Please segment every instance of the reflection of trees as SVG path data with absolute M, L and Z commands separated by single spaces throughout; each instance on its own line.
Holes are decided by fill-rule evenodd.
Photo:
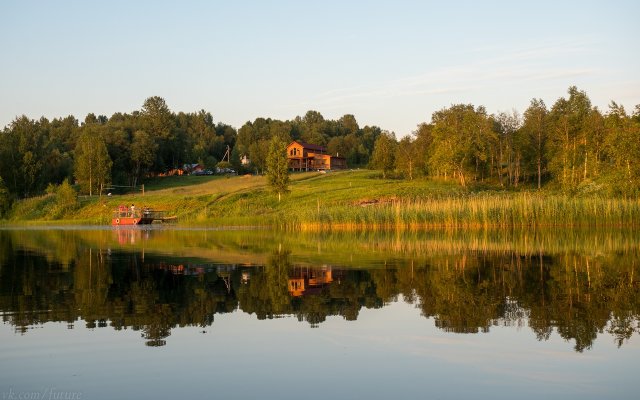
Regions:
M 382 299 L 377 295 L 375 285 L 371 278 L 370 272 L 363 270 L 346 270 L 340 272 L 341 279 L 334 283 L 329 287 L 328 294 L 331 300 L 333 315 L 340 315 L 347 320 L 356 320 L 361 308 L 378 308 L 382 307 Z
M 492 321 L 498 319 L 502 306 L 504 311 L 505 286 L 495 284 L 495 275 L 492 275 L 483 259 L 466 256 L 459 257 L 446 257 L 440 260 L 434 260 L 432 265 L 418 271 L 419 276 L 416 282 L 416 290 L 420 307 L 424 316 L 433 317 L 437 326 L 447 331 L 459 333 L 472 333 L 488 331 Z
M 208 326 L 212 324 L 214 313 L 233 311 L 236 303 L 228 300 L 233 296 L 226 289 L 222 292 L 219 285 L 225 286 L 214 272 L 195 277 L 178 276 L 156 267 L 155 263 L 144 263 L 136 254 L 120 255 L 112 259 L 94 249 L 79 253 L 68 269 L 48 261 L 44 257 L 26 253 L 12 253 L 0 270 L 0 309 L 6 313 L 4 319 L 14 325 L 20 332 L 26 332 L 30 326 L 50 321 L 66 321 L 71 326 L 79 317 L 85 321 L 88 328 L 105 327 L 108 323 L 117 330 L 128 328 L 139 330 L 149 346 L 163 345 L 172 328 L 178 326 Z
M 281 244 L 276 251 L 269 258 L 268 263 L 265 269 L 266 279 L 266 284 L 268 291 L 268 296 L 270 301 L 272 314 L 280 315 L 285 314 L 290 312 L 290 297 L 288 291 L 288 272 L 291 266 L 289 258 L 290 254 L 290 250 L 283 250 Z
M 268 319 L 292 313 L 291 304 L 288 291 L 288 271 L 291 266 L 289 259 L 290 251 L 284 250 L 279 246 L 277 250 L 270 256 L 266 266 L 257 268 L 255 272 L 248 283 L 240 287 L 238 291 L 238 297 L 240 308 L 249 313 L 255 313 L 258 319 Z
M 327 266 L 317 267 L 292 263 L 291 252 L 281 246 L 271 253 L 264 266 L 197 266 L 191 269 L 180 261 L 139 254 L 105 252 L 77 247 L 60 263 L 48 257 L 24 251 L 13 252 L 9 242 L 1 241 L 3 251 L 0 267 L 0 308 L 4 313 L 3 318 L 22 332 L 48 321 L 65 321 L 71 327 L 79 317 L 91 328 L 110 326 L 117 330 L 129 328 L 139 331 L 149 347 L 164 345 L 173 328 L 188 326 L 208 327 L 214 323 L 214 314 L 232 312 L 238 308 L 261 319 L 292 315 L 316 328 L 330 316 L 340 316 L 347 320 L 355 320 L 362 308 L 378 308 L 400 298 L 419 307 L 423 316 L 433 319 L 436 326 L 449 332 L 462 333 L 488 332 L 494 325 L 529 327 L 540 340 L 547 340 L 555 331 L 564 339 L 573 341 L 576 351 L 589 349 L 598 335 L 605 332 L 613 336 L 619 346 L 640 331 L 640 288 L 637 278 L 640 267 L 636 253 L 623 252 L 604 255 L 583 256 L 570 251 L 554 256 L 532 253 L 522 256 L 512 252 L 493 252 L 467 251 L 458 255 L 436 254 L 418 259 L 391 259 L 375 269 L 350 269 Z
M 638 331 L 638 315 L 640 295 L 637 282 L 633 278 L 638 272 L 632 257 L 625 256 L 597 259 L 567 254 L 552 258 L 546 258 L 541 256 L 519 257 L 513 255 L 491 256 L 486 255 L 447 257 L 433 260 L 422 269 L 418 270 L 416 289 L 423 315 L 434 317 L 437 327 L 456 332 L 488 331 L 491 325 L 498 324 L 515 325 L 528 325 L 536 334 L 539 339 L 547 339 L 555 327 L 559 335 L 567 340 L 575 340 L 575 350 L 580 351 L 590 348 L 597 334 L 606 330 L 615 336 L 619 344 L 630 337 L 634 331 Z

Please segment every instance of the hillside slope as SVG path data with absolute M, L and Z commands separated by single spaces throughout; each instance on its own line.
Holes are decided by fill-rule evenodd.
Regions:
M 356 229 L 445 227 L 450 228 L 478 228 L 524 226 L 602 226 L 637 225 L 640 220 L 640 200 L 602 198 L 597 196 L 577 197 L 526 190 L 518 192 L 475 190 L 461 187 L 454 183 L 438 181 L 381 179 L 378 173 L 370 171 L 344 171 L 322 174 L 313 172 L 293 174 L 289 193 L 278 202 L 277 197 L 269 190 L 265 177 L 249 176 L 217 177 L 191 181 L 192 185 L 183 185 L 179 178 L 149 185 L 159 190 L 148 190 L 144 193 L 108 196 L 81 199 L 78 209 L 60 214 L 55 212 L 53 196 L 46 196 L 21 201 L 14 207 L 8 223 L 109 224 L 112 210 L 122 204 L 163 210 L 178 217 L 178 223 L 183 226 L 269 226 L 290 229 L 323 229 L 327 228 Z

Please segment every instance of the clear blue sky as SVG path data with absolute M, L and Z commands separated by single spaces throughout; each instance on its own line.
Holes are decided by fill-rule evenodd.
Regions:
M 640 1 L 411 1 L 28 1 L 1 0 L 0 5 L 0 127 L 7 125 L 18 115 L 53 118 L 72 114 L 82 121 L 88 112 L 110 116 L 116 111 L 129 112 L 140 109 L 146 97 L 161 95 L 173 111 L 209 110 L 216 120 L 238 127 L 260 116 L 287 120 L 313 109 L 332 119 L 353 113 L 361 126 L 374 124 L 403 136 L 412 132 L 419 123 L 429 121 L 433 112 L 458 102 L 485 106 L 490 113 L 514 109 L 523 112 L 533 97 L 542 98 L 549 107 L 573 84 L 586 91 L 594 104 L 605 110 L 611 99 L 631 110 L 640 99 Z

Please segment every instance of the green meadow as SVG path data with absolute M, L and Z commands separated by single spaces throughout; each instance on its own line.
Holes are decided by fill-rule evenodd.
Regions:
M 470 229 L 566 226 L 577 227 L 616 226 L 636 226 L 640 221 L 640 200 L 636 198 L 615 198 L 593 195 L 571 196 L 559 193 L 531 190 L 510 191 L 477 187 L 463 188 L 453 181 L 381 179 L 379 172 L 365 170 L 322 173 L 313 172 L 292 174 L 288 193 L 278 202 L 277 196 L 270 191 L 265 177 L 259 176 L 171 177 L 155 179 L 145 183 L 145 191 L 98 197 L 80 197 L 76 206 L 62 210 L 56 204 L 55 194 L 20 201 L 15 204 L 5 224 L 110 224 L 112 210 L 122 204 L 164 210 L 170 215 L 176 215 L 179 226 L 235 227 L 239 226 L 270 227 L 288 230 L 366 230 L 443 228 L 450 229 Z

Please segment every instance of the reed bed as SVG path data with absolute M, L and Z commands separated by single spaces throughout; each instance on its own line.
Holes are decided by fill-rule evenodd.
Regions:
M 282 222 L 288 228 L 307 230 L 316 230 L 326 228 L 349 230 L 363 228 L 375 230 L 393 228 L 412 229 L 439 228 L 462 229 L 560 226 L 565 227 L 636 226 L 640 225 L 640 199 L 618 199 L 594 197 L 582 198 L 557 195 L 526 193 L 510 194 L 476 194 L 459 197 L 427 199 L 401 199 L 365 206 L 350 204 L 336 205 L 319 210 L 309 209 L 298 211 L 299 218 L 293 223 Z

